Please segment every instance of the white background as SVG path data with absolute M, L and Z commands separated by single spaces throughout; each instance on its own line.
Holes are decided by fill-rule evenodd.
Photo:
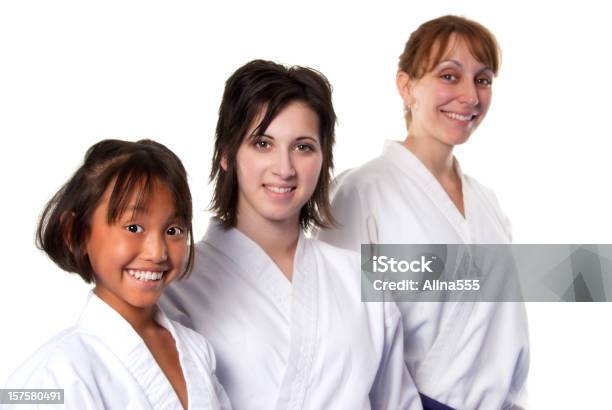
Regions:
M 204 211 L 211 193 L 207 181 L 216 116 L 225 79 L 238 67 L 253 58 L 272 59 L 284 63 L 312 66 L 326 74 L 334 86 L 334 99 L 339 119 L 335 152 L 337 172 L 359 165 L 379 153 L 384 140 L 405 138 L 401 103 L 393 85 L 397 60 L 410 33 L 423 21 L 445 14 L 459 14 L 480 21 L 495 33 L 503 49 L 502 70 L 494 85 L 494 101 L 487 118 L 468 144 L 457 151 L 463 170 L 495 190 L 506 213 L 513 221 L 515 243 L 612 243 L 610 139 L 611 53 L 612 26 L 603 2 L 585 1 L 567 3 L 464 1 L 341 2 L 287 1 L 214 2 L 104 1 L 21 1 L 3 1 L 0 6 L 0 208 L 2 212 L 0 306 L 0 384 L 38 345 L 76 320 L 88 288 L 78 277 L 59 270 L 33 245 L 36 220 L 46 201 L 75 170 L 88 146 L 102 138 L 153 138 L 168 145 L 185 161 L 194 195 L 196 238 L 204 232 L 208 216 Z M 532 347 L 529 385 L 532 409 L 602 408 L 609 405 L 609 371 L 612 366 L 612 304 L 553 304 L 533 303 L 528 305 Z

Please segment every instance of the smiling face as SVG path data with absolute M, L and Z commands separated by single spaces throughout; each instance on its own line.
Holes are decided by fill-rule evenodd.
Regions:
M 430 138 L 449 146 L 454 146 L 464 143 L 483 120 L 490 105 L 492 94 L 491 86 L 494 74 L 492 70 L 483 63 L 476 60 L 463 39 L 454 35 L 450 39 L 449 44 L 439 63 L 418 79 L 410 79 L 406 73 L 398 72 L 398 88 L 406 106 L 410 110 L 411 118 L 408 128 L 409 134 L 415 138 Z
M 263 133 L 252 138 L 248 138 L 261 120 L 261 115 L 256 118 L 238 150 L 236 157 L 236 167 L 238 186 L 237 227 L 248 218 L 249 223 L 280 223 L 299 224 L 300 210 L 312 195 L 317 185 L 322 165 L 322 155 L 319 136 L 319 120 L 317 114 L 305 104 L 297 100 L 288 104 L 272 121 Z
M 146 204 L 138 205 L 137 192 L 133 192 L 125 212 L 114 222 L 109 224 L 107 220 L 109 200 L 114 184 L 110 185 L 106 190 L 92 217 L 90 233 L 85 248 L 95 276 L 95 293 L 112 307 L 121 313 L 140 308 L 150 308 L 156 303 L 164 288 L 184 270 L 188 254 L 188 237 L 185 224 L 177 218 L 172 195 L 163 183 L 156 182 Z

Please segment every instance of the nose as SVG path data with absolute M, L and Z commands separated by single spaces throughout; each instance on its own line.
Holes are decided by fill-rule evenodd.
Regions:
M 273 173 L 283 179 L 290 179 L 296 175 L 296 171 L 293 164 L 293 161 L 290 148 L 286 150 L 278 150 L 275 161 L 273 169 Z
M 470 106 L 476 106 L 480 103 L 478 92 L 477 85 L 471 81 L 466 80 L 462 86 L 461 95 L 461 102 Z
M 156 233 L 150 233 L 145 239 L 143 246 L 142 255 L 143 259 L 150 261 L 154 263 L 162 263 L 166 261 L 168 257 L 168 249 L 166 241 L 164 235 Z

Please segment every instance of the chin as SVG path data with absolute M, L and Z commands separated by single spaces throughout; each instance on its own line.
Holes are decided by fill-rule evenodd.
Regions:
M 160 294 L 155 296 L 151 295 L 134 295 L 129 302 L 129 304 L 137 308 L 148 308 L 154 306 L 159 298 Z
M 287 209 L 279 210 L 270 210 L 261 214 L 266 219 L 271 222 L 278 223 L 283 223 L 289 221 L 295 220 L 299 220 L 299 213 L 300 209 L 294 210 L 285 210 Z
M 269 221 L 275 223 L 286 223 L 286 222 L 294 220 L 296 218 L 292 215 L 283 215 L 273 214 L 271 215 L 267 215 L 263 216 Z
M 469 136 L 465 137 L 457 138 L 451 140 L 450 143 L 450 145 L 455 146 L 459 146 L 465 143 L 469 140 Z
M 470 138 L 472 134 L 471 132 L 469 133 L 448 133 L 442 141 L 444 143 L 450 146 L 458 146 L 463 144 L 467 142 Z

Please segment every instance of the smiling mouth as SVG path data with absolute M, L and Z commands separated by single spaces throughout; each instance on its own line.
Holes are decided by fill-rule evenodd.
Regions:
M 469 114 L 465 115 L 453 112 L 441 110 L 442 113 L 449 118 L 460 121 L 468 122 L 473 121 L 477 116 L 478 118 L 478 114 Z
M 160 280 L 167 271 L 152 271 L 146 270 L 126 269 L 125 271 L 131 276 L 137 279 L 145 282 L 152 281 L 156 281 Z
M 293 191 L 297 188 L 294 186 L 289 186 L 291 187 L 284 186 L 280 186 L 268 185 L 264 184 L 265 189 L 274 193 L 279 194 L 285 194 Z

